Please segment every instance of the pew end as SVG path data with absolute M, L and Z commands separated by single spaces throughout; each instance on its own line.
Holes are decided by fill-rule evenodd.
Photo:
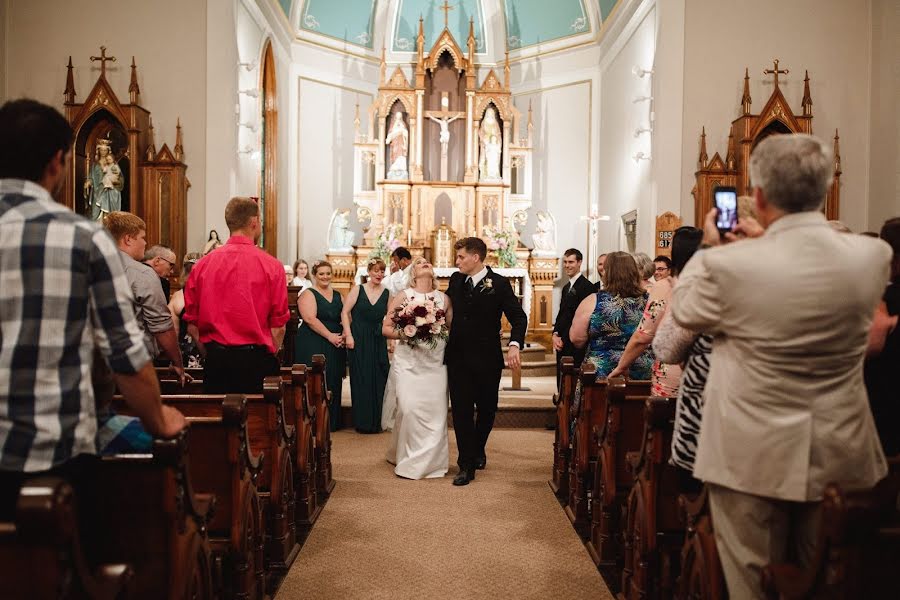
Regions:
M 561 361 L 560 374 L 560 384 L 558 392 L 553 395 L 553 403 L 556 408 L 556 427 L 554 443 L 554 459 L 551 478 L 548 484 L 558 499 L 562 500 L 568 497 L 568 474 L 571 449 L 570 430 L 572 404 L 574 397 L 578 373 L 572 357 L 564 356 Z

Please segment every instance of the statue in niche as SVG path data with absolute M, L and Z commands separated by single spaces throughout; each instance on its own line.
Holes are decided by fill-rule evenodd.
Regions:
M 437 118 L 429 114 L 429 119 L 430 119 L 439 125 L 440 129 L 439 139 L 442 150 L 442 155 L 446 155 L 450 138 L 449 124 L 461 117 L 457 115 L 450 117 Z
M 500 169 L 502 148 L 502 134 L 499 122 L 496 117 L 495 107 L 488 107 L 480 127 L 479 138 L 481 143 L 480 180 L 501 180 L 501 175 Z
M 538 211 L 536 228 L 532 238 L 534 249 L 533 254 L 539 256 L 556 256 L 557 252 L 556 227 L 555 217 L 548 211 Z
M 121 195 L 124 185 L 122 172 L 113 155 L 110 138 L 101 138 L 97 142 L 93 164 L 89 167 L 89 177 L 84 181 L 83 196 L 90 210 L 91 220 L 100 221 L 106 213 L 122 210 L 122 199 Z
M 407 158 L 409 145 L 409 134 L 408 129 L 404 121 L 402 112 L 396 111 L 393 115 L 392 123 L 389 132 L 386 137 L 385 144 L 390 147 L 389 166 L 387 177 L 389 179 L 409 179 Z
M 336 209 L 333 214 L 329 226 L 328 245 L 329 251 L 336 252 L 342 252 L 353 251 L 352 247 L 355 235 L 349 228 L 350 221 L 348 209 Z

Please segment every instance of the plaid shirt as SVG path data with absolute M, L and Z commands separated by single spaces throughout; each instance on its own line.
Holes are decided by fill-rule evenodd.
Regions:
M 46 470 L 81 453 L 96 453 L 97 421 L 90 372 L 94 347 L 98 348 L 115 373 L 134 374 L 150 360 L 132 308 L 132 296 L 115 243 L 103 229 L 55 202 L 44 188 L 32 182 L 4 178 L 0 182 L 0 470 L 32 472 Z

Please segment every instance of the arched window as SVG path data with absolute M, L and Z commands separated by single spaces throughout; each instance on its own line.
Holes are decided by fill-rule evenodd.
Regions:
M 263 230 L 260 245 L 271 254 L 277 257 L 277 228 L 278 218 L 277 189 L 277 104 L 275 65 L 271 41 L 267 41 L 263 54 L 261 74 L 261 106 L 262 110 L 261 151 L 260 164 L 261 166 L 259 200 Z

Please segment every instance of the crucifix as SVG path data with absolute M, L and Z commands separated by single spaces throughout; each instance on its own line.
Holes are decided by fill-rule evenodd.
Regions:
M 779 80 L 779 74 L 788 74 L 790 70 L 786 69 L 780 70 L 779 67 L 779 59 L 775 58 L 774 61 L 774 69 L 765 69 L 763 75 L 774 74 L 774 84 L 777 89 Z
M 580 221 L 585 221 L 589 223 L 589 235 L 587 259 L 588 268 L 587 269 L 587 276 L 590 276 L 593 266 L 592 257 L 598 254 L 598 226 L 600 221 L 610 221 L 610 216 L 599 214 L 599 206 L 592 204 L 590 214 L 580 217 Z
M 449 11 L 454 9 L 456 7 L 449 4 L 448 0 L 444 0 L 444 4 L 439 7 L 440 9 L 444 11 L 445 15 L 445 28 L 448 28 Z
M 106 61 L 116 62 L 116 57 L 106 56 L 106 46 L 101 46 L 101 57 L 91 56 L 90 58 L 91 62 L 100 61 L 101 63 L 101 77 L 105 77 Z
M 454 121 L 465 116 L 465 112 L 457 112 L 449 110 L 449 96 L 447 92 L 441 92 L 441 111 L 425 111 L 425 116 L 439 125 L 440 129 L 439 141 L 441 146 L 440 181 L 448 181 L 448 150 L 450 138 L 449 124 Z

